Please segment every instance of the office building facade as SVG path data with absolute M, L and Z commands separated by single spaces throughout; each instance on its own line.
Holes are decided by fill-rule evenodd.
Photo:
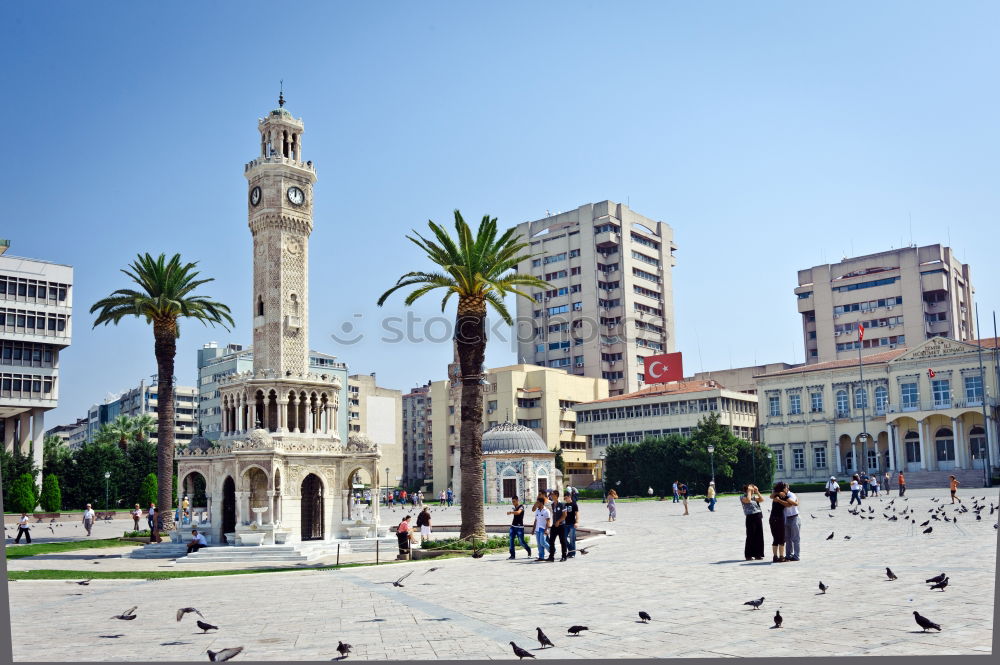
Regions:
M 348 426 L 351 434 L 361 434 L 378 445 L 382 456 L 380 464 L 383 472 L 388 470 L 385 476 L 389 487 L 399 486 L 404 480 L 402 413 L 402 391 L 377 386 L 375 373 L 349 375 L 347 382 L 348 396 L 347 405 Z
M 402 426 L 404 465 L 404 484 L 408 487 L 430 486 L 433 482 L 433 461 L 432 422 L 431 381 L 426 384 L 413 388 L 409 393 L 402 395 Z

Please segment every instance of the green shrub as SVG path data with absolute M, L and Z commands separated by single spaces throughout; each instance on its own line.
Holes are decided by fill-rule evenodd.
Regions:
M 10 509 L 14 512 L 33 512 L 38 502 L 34 480 L 31 474 L 25 473 L 15 479 L 12 484 L 9 497 Z
M 47 474 L 43 479 L 40 503 L 42 510 L 46 512 L 57 512 L 62 510 L 62 499 L 60 486 L 58 477 L 53 474 Z
M 464 540 L 457 538 L 450 538 L 438 540 L 426 541 L 422 544 L 422 548 L 434 550 L 442 549 L 447 550 L 473 550 L 473 542 L 470 540 Z M 509 544 L 508 536 L 493 536 L 484 541 L 480 540 L 475 540 L 475 549 L 490 549 L 507 548 Z
M 122 534 L 124 538 L 150 537 L 151 533 L 147 528 L 146 530 L 134 531 L 127 531 Z
M 144 479 L 140 487 L 138 501 L 141 507 L 146 508 L 152 503 L 156 503 L 158 491 L 158 483 L 156 473 L 150 473 Z

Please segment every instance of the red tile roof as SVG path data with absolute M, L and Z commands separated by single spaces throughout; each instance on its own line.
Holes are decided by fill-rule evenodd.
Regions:
M 651 396 L 691 393 L 725 388 L 715 380 L 702 380 L 700 381 L 685 381 L 652 385 L 632 393 L 624 394 L 582 403 L 584 405 L 641 398 Z

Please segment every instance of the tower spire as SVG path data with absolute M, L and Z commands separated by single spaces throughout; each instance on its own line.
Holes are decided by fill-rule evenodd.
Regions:
M 283 95 L 283 79 L 279 81 L 279 97 L 278 101 L 279 105 L 279 108 L 282 108 L 285 101 Z

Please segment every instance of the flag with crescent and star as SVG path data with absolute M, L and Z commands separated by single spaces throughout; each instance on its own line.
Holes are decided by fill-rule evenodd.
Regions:
M 864 335 L 864 328 L 863 324 L 859 323 L 858 325 L 859 333 L 859 343 L 863 341 Z
M 683 380 L 682 357 L 681 352 L 671 353 L 644 357 L 644 382 L 648 384 L 678 381 Z

